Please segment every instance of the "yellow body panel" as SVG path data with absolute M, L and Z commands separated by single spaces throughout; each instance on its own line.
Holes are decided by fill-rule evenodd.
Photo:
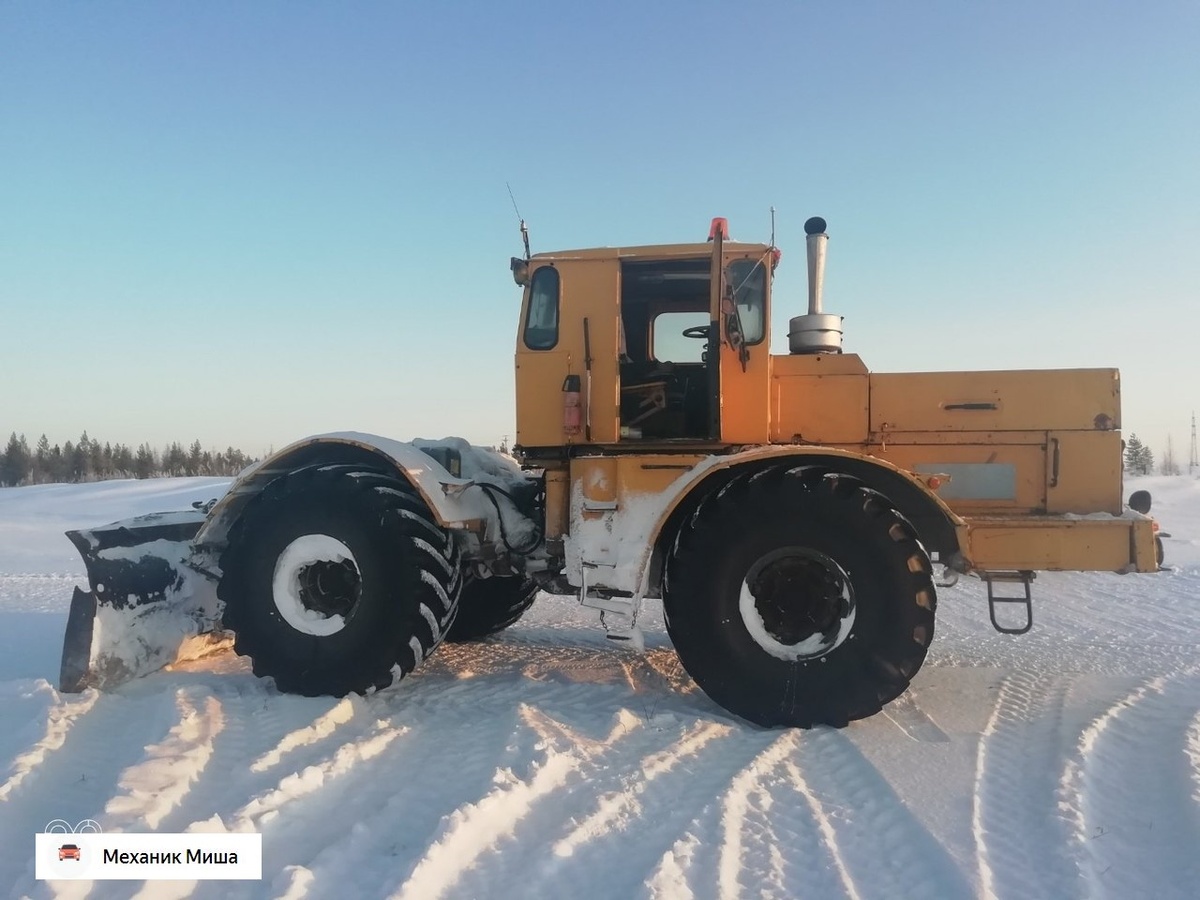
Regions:
M 842 445 L 866 444 L 868 437 L 869 405 L 869 382 L 866 368 L 856 355 L 816 355 L 771 357 L 771 441 L 777 443 L 808 443 Z
M 1157 571 L 1151 520 L 1103 519 L 976 517 L 968 520 L 959 530 L 960 543 L 972 568 L 984 571 L 1054 570 L 1067 571 Z
M 646 590 L 651 552 L 675 509 L 707 478 L 725 469 L 750 463 L 816 456 L 850 459 L 862 458 L 860 453 L 813 446 L 762 446 L 729 455 L 658 453 L 573 457 L 569 464 L 569 488 L 548 490 L 548 521 L 567 521 L 565 532 L 547 535 L 567 540 L 567 577 L 577 587 L 585 577 L 589 584 L 637 594 Z M 981 572 L 1024 570 L 1155 571 L 1156 567 L 1150 520 L 1097 515 L 1089 519 L 1047 515 L 959 516 L 941 498 L 933 499 L 955 527 L 965 568 Z M 928 490 L 923 480 L 879 458 L 873 464 L 909 480 L 921 490 Z
M 566 466 L 548 468 L 545 474 L 546 509 L 544 527 L 546 540 L 560 540 L 568 530 L 568 514 L 570 490 L 570 473 Z
M 1122 468 L 1123 448 L 1120 433 L 1113 431 L 1049 431 L 1048 457 L 1051 475 L 1047 491 L 1046 512 L 1084 514 L 1097 511 L 1119 514 L 1122 509 Z
M 943 473 L 952 477 L 939 491 L 939 495 L 957 512 L 964 514 L 1004 511 L 1023 513 L 1044 509 L 1046 486 L 1044 436 L 1041 442 L 1032 445 L 1013 443 L 964 443 L 936 445 L 908 445 L 896 443 L 870 448 L 879 456 L 906 470 L 928 474 Z
M 1106 430 L 1119 428 L 1119 381 L 1115 369 L 1081 369 L 1073 370 L 1054 370 L 871 374 L 871 431 L 883 434 L 896 431 L 964 431 L 1063 430 Z
M 769 355 L 771 300 L 768 283 L 765 299 L 766 340 L 750 346 L 745 360 L 723 339 L 719 351 L 719 391 L 704 402 L 719 412 L 719 440 L 695 428 L 695 407 L 684 432 L 672 435 L 673 422 L 688 422 L 688 416 L 662 407 L 656 374 L 640 374 L 627 385 L 626 394 L 641 403 L 629 417 L 659 416 L 659 430 L 621 428 L 621 372 L 630 362 L 623 312 L 622 265 L 638 274 L 639 334 L 629 345 L 647 353 L 642 327 L 674 302 L 686 311 L 698 311 L 694 296 L 646 285 L 645 272 L 664 272 L 664 286 L 687 266 L 714 259 L 768 258 L 770 246 L 725 242 L 594 249 L 533 256 L 528 270 L 554 265 L 561 278 L 558 344 L 547 350 L 529 350 L 518 332 L 516 367 L 518 446 L 553 469 L 547 480 L 547 538 L 570 542 L 573 527 L 603 528 L 613 554 L 631 554 L 637 541 L 653 541 L 653 535 L 621 531 L 630 509 L 661 503 L 663 517 L 708 470 L 749 460 L 796 454 L 828 453 L 903 471 L 923 485 L 930 475 L 945 475 L 936 495 L 960 542 L 959 551 L 972 567 L 985 571 L 1017 569 L 1154 570 L 1153 539 L 1142 520 L 1121 518 L 1120 380 L 1116 369 L 890 373 L 873 373 L 853 354 Z M 578 435 L 564 434 L 562 387 L 568 375 L 581 376 L 586 426 Z M 721 284 L 713 284 L 711 268 L 699 270 L 711 293 L 710 314 L 717 315 Z M 583 324 L 587 319 L 592 360 L 589 390 Z M 594 584 L 605 585 L 602 564 Z M 529 311 L 527 289 L 521 325 Z
M 517 416 L 516 443 L 523 446 L 553 446 L 572 440 L 563 434 L 563 384 L 568 375 L 575 374 L 582 376 L 581 367 L 574 355 L 565 350 L 535 352 L 518 350 L 516 356 L 516 383 L 518 407 L 522 412 Z M 583 442 L 582 431 L 576 439 Z

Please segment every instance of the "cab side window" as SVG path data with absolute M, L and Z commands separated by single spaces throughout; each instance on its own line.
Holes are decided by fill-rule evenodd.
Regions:
M 766 286 L 766 269 L 761 260 L 741 259 L 733 261 L 729 266 L 727 276 L 731 284 L 746 345 L 752 345 L 761 342 L 765 335 L 764 321 Z
M 558 342 L 559 318 L 560 284 L 559 273 L 553 266 L 547 265 L 536 270 L 533 274 L 531 282 L 529 308 L 523 334 L 524 345 L 533 350 L 548 350 L 553 348 Z

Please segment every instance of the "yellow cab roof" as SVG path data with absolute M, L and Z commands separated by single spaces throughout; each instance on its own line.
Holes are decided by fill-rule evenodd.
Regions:
M 536 253 L 531 256 L 531 261 L 577 259 L 661 259 L 706 257 L 712 255 L 712 242 L 652 245 L 629 247 L 606 247 Z M 766 244 L 724 241 L 724 249 L 728 252 L 765 253 L 770 250 L 770 246 Z

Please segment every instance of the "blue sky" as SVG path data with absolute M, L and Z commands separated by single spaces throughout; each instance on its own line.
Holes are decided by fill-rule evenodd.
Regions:
M 1200 404 L 1200 7 L 1193 3 L 1041 2 L 696 3 L 4 3 L 0 15 L 0 429 L 63 442 L 84 429 L 106 441 L 235 445 L 255 453 L 319 431 L 357 428 L 403 439 L 457 434 L 488 444 L 514 432 L 512 360 L 519 296 L 506 267 L 521 245 L 505 183 L 510 182 L 538 250 L 703 239 L 712 215 L 728 216 L 735 239 L 767 240 L 772 205 L 785 258 L 776 283 L 775 351 L 786 351 L 786 319 L 804 307 L 803 220 L 818 213 L 830 222 L 826 308 L 845 316 L 846 345 L 875 371 L 1116 365 L 1122 369 L 1125 425 L 1160 453 L 1169 433 L 1185 463 L 1190 411 Z

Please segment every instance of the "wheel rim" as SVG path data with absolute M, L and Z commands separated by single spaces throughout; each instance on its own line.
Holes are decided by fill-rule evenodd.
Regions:
M 801 547 L 785 547 L 764 555 L 751 566 L 741 586 L 739 608 L 745 626 L 756 643 L 774 657 L 793 661 L 819 658 L 831 652 L 848 638 L 853 628 L 856 612 L 854 593 L 848 574 L 835 560 L 818 551 Z
M 275 566 L 272 589 L 274 603 L 282 618 L 298 632 L 319 636 L 327 636 L 342 630 L 359 602 L 362 587 L 361 576 L 354 555 L 344 543 L 327 535 L 310 534 L 296 538 L 280 553 Z

